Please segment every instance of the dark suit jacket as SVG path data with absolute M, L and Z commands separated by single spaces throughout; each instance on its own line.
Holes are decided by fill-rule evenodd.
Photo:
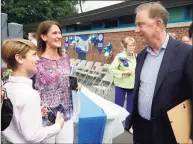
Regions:
M 188 98 L 192 98 L 192 73 L 193 75 L 192 68 L 192 49 L 190 45 L 177 41 L 170 37 L 161 64 L 157 79 L 152 105 L 151 117 L 153 125 L 153 136 L 155 144 L 166 144 L 170 143 L 171 144 L 176 143 L 176 142 L 166 111 Z M 131 114 L 130 121 L 130 126 L 135 124 L 135 119 L 138 112 L 138 94 L 140 83 L 140 76 L 144 61 L 146 57 L 147 53 L 146 48 L 140 52 L 137 57 L 137 64 L 135 74 L 135 79 L 134 94 L 133 92 L 134 98 L 133 109 Z

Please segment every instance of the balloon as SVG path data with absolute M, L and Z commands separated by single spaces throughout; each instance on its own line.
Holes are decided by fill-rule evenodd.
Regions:
M 79 38 L 77 37 L 75 37 L 75 41 L 78 42 L 79 42 Z
M 104 52 L 104 57 L 107 59 L 111 57 L 112 55 L 112 46 L 109 42 L 104 49 L 105 53 Z
M 92 36 L 91 37 L 91 42 L 94 43 L 97 41 L 97 37 L 98 36 L 94 35 Z
M 70 43 L 71 43 L 76 39 L 74 37 L 70 37 Z
M 70 37 L 69 41 L 70 39 L 70 45 L 75 46 L 76 46 L 76 43 L 79 42 L 79 38 L 77 37 Z
M 89 43 L 96 43 L 96 42 L 98 39 L 99 38 L 95 35 L 91 35 L 93 36 L 89 36 Z

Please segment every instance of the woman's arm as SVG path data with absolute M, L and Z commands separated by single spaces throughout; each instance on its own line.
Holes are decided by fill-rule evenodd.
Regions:
M 114 59 L 109 68 L 109 72 L 114 76 L 118 78 L 121 78 L 123 76 L 123 72 L 118 69 L 120 63 L 119 60 L 118 56 L 116 55 Z

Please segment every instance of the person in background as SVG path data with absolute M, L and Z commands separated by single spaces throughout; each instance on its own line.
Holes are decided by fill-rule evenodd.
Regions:
M 188 36 L 183 36 L 181 40 L 183 42 L 189 44 L 190 40 Z
M 34 81 L 34 88 L 40 92 L 41 102 L 42 104 L 46 104 L 47 107 L 52 108 L 60 107 L 62 110 L 62 114 L 65 121 L 65 125 L 60 131 L 60 133 L 43 141 L 45 143 L 73 143 L 74 135 L 74 129 L 72 115 L 73 117 L 73 108 L 69 77 L 70 75 L 70 60 L 67 55 L 62 53 L 62 40 L 61 27 L 59 23 L 55 21 L 44 21 L 39 24 L 36 32 L 37 36 L 37 43 L 39 59 L 37 63 L 37 71 L 32 78 Z M 49 118 L 43 118 L 44 125 L 51 125 Z M 80 83 L 79 86 L 80 89 Z
M 130 122 L 130 126 L 129 127 L 133 126 L 133 138 L 134 144 L 177 144 L 170 121 L 168 117 L 167 112 L 170 108 L 174 107 L 183 101 L 192 97 L 192 51 L 191 46 L 181 42 L 174 39 L 166 33 L 166 29 L 168 21 L 169 14 L 165 8 L 158 2 L 152 2 L 139 5 L 136 9 L 136 20 L 135 18 L 136 27 L 135 32 L 138 33 L 142 42 L 147 45 L 137 56 L 137 63 L 135 73 L 135 83 L 133 95 L 134 95 L 134 99 Z M 192 140 L 192 134 L 189 139 Z
M 125 98 L 127 103 L 126 105 L 126 108 L 129 113 L 132 111 L 133 100 L 133 96 L 132 94 L 134 86 L 135 73 L 136 61 L 136 56 L 134 53 L 135 47 L 135 43 L 136 45 L 134 38 L 130 37 L 126 37 L 122 42 L 123 51 L 115 56 L 115 57 L 112 63 L 109 68 L 110 73 L 115 77 L 114 84 L 115 82 L 115 104 L 116 104 L 122 107 L 124 106 Z M 128 129 L 129 123 L 128 124 L 129 115 L 126 119 L 125 125 L 125 129 L 131 133 L 133 133 L 132 131 L 132 127 L 131 129 Z M 127 98 L 126 96 L 127 93 Z
M 58 111 L 56 119 L 54 125 L 50 126 L 42 127 L 42 116 L 40 104 L 40 97 L 38 92 L 32 88 L 32 80 L 28 78 L 30 74 L 36 71 L 36 62 L 38 58 L 37 55 L 37 49 L 35 45 L 31 42 L 27 40 L 21 39 L 9 39 L 4 41 L 3 40 L 1 54 L 4 61 L 13 72 L 9 77 L 8 82 L 2 87 L 7 91 L 7 96 L 11 101 L 13 108 L 14 113 L 10 124 L 2 133 L 2 137 L 8 141 L 12 143 L 40 143 L 45 139 L 55 135 L 59 133 L 61 128 L 63 127 L 64 122 L 63 118 Z
M 177 40 L 177 37 L 175 33 L 168 33 L 173 39 Z
M 188 31 L 189 39 L 190 39 L 189 44 L 192 45 L 193 37 L 192 39 L 193 31 L 193 21 L 189 27 Z
M 29 40 L 35 44 L 37 47 L 37 42 L 36 38 L 35 33 L 28 33 L 28 40 Z

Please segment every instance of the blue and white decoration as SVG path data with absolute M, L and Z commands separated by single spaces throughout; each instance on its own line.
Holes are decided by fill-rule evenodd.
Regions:
M 89 43 L 91 44 L 95 44 L 98 40 L 98 36 L 96 35 L 93 35 L 89 36 Z
M 111 57 L 112 55 L 112 46 L 109 42 L 104 49 L 104 53 L 105 51 L 104 55 L 105 59 L 107 59 Z
M 79 40 L 75 37 L 70 37 L 70 45 L 75 46 L 76 46 L 76 44 L 78 41 Z
M 98 34 L 97 48 L 100 54 L 102 52 L 103 48 L 104 38 L 104 34 Z
M 70 37 L 70 45 L 74 46 L 76 52 L 80 54 L 87 54 L 89 49 L 89 39 L 88 35 L 76 35 L 78 36 Z
M 108 143 L 112 143 L 113 138 L 114 138 L 124 132 L 124 128 L 122 123 L 129 114 L 126 109 L 117 105 L 112 102 L 106 100 L 100 96 L 92 92 L 86 88 L 87 87 L 82 86 L 81 91 L 77 93 L 76 91 L 72 91 L 73 108 L 75 116 L 76 122 L 78 122 L 78 127 L 77 125 L 78 132 L 77 136 L 78 144 L 89 143 L 95 143 L 99 144 Z
M 128 59 L 127 58 L 119 57 L 120 62 L 126 67 L 129 67 Z
M 104 44 L 103 46 L 104 38 L 104 34 L 98 34 L 98 35 L 96 34 L 89 36 L 86 34 L 83 35 L 81 35 L 73 36 L 68 38 L 70 42 L 70 45 L 74 46 L 76 52 L 80 54 L 87 54 L 89 49 L 89 46 L 91 46 L 91 49 L 95 43 L 96 45 L 97 43 L 97 48 L 100 54 L 102 52 L 103 48 Z
M 69 37 L 65 37 L 65 45 L 66 51 L 68 49 L 69 45 Z

